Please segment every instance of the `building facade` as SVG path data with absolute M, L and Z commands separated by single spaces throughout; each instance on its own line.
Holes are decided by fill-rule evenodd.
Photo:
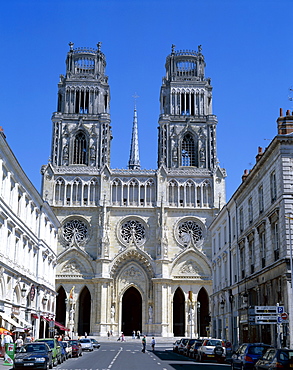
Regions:
M 49 332 L 48 322 L 55 318 L 56 299 L 55 286 L 55 274 L 57 262 L 57 240 L 59 223 L 51 208 L 41 197 L 23 171 L 6 141 L 2 127 L 0 133 L 0 326 L 12 331 L 22 332 L 25 330 L 30 332 L 35 338 L 42 337 Z
M 289 110 L 284 117 L 282 111 L 277 121 L 278 125 L 278 133 L 264 152 L 260 147 L 256 159 L 256 163 L 250 172 L 246 170 L 242 178 L 242 183 L 211 225 L 209 230 L 212 238 L 212 267 L 213 279 L 212 314 L 213 318 L 212 327 L 213 335 L 227 339 L 235 345 L 245 342 L 263 342 L 276 345 L 280 343 L 284 346 L 292 346 L 293 340 L 293 333 L 292 320 L 279 320 L 279 324 L 257 323 L 263 319 L 256 319 L 255 306 L 283 306 L 285 312 L 292 316 L 292 253 L 291 222 L 293 201 L 292 196 L 293 118 Z
M 212 293 L 211 267 L 212 247 L 207 230 L 215 216 L 216 210 L 225 203 L 225 171 L 219 167 L 216 151 L 216 133 L 217 119 L 212 110 L 212 87 L 209 78 L 205 78 L 205 64 L 200 45 L 197 51 L 176 51 L 174 45 L 166 61 L 166 73 L 161 87 L 158 132 L 158 169 L 144 170 L 140 168 L 136 108 L 134 112 L 132 139 L 128 169 L 112 169 L 110 165 L 111 146 L 110 93 L 108 78 L 105 73 L 106 61 L 99 42 L 97 49 L 77 48 L 70 42 L 70 49 L 67 55 L 65 75 L 61 75 L 58 87 L 58 110 L 52 114 L 53 130 L 51 161 L 42 168 L 43 179 L 42 192 L 44 198 L 51 206 L 61 224 L 58 243 L 58 262 L 56 278 L 57 302 L 57 320 L 79 335 L 86 333 L 103 336 L 109 331 L 130 335 L 133 330 L 166 337 L 177 335 L 207 335 L 210 322 L 210 310 L 209 297 Z

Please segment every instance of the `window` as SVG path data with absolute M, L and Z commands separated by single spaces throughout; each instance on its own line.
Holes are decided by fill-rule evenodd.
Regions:
M 253 274 L 254 272 L 254 261 L 255 257 L 254 246 L 254 240 L 253 236 L 250 236 L 248 242 L 249 251 L 250 267 L 250 273 Z
M 253 209 L 252 198 L 249 198 L 248 203 L 248 211 L 249 223 L 252 223 L 253 219 Z
M 239 222 L 240 232 L 243 232 L 244 228 L 244 218 L 243 213 L 243 209 L 242 207 L 239 211 Z
M 274 252 L 274 257 L 275 261 L 279 259 L 279 234 L 278 225 L 278 221 L 272 224 L 272 237 Z
M 264 210 L 264 204 L 263 189 L 263 185 L 260 185 L 258 189 L 258 195 L 259 209 L 259 213 L 262 213 Z
M 78 132 L 76 136 L 75 137 L 74 144 L 73 163 L 76 164 L 87 164 L 87 143 L 85 135 L 83 132 Z
M 260 251 L 261 263 L 261 267 L 264 268 L 266 264 L 266 243 L 265 232 L 263 229 L 259 234 Z
M 183 139 L 182 141 L 181 160 L 181 165 L 184 166 L 195 166 L 195 148 L 194 141 L 191 135 L 190 134 L 186 134 Z
M 277 196 L 277 192 L 276 179 L 276 175 L 275 171 L 273 171 L 270 176 L 270 183 L 271 197 L 271 201 L 274 202 L 276 200 Z

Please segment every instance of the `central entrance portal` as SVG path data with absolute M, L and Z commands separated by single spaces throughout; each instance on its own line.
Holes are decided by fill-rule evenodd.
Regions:
M 129 287 L 124 294 L 122 300 L 122 325 L 121 330 L 126 336 L 132 335 L 133 331 L 137 332 L 139 330 L 141 333 L 142 329 L 142 299 L 140 294 L 138 290 L 133 287 Z

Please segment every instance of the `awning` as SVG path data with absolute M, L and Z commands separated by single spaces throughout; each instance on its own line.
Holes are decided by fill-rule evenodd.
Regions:
M 31 316 L 33 319 L 37 319 L 40 317 L 36 314 L 31 314 Z
M 47 317 L 41 316 L 41 320 L 42 319 L 48 322 L 53 321 Z
M 3 334 L 7 334 L 7 333 L 11 335 L 12 333 L 8 330 L 2 327 L 0 327 L 0 335 Z
M 61 330 L 66 331 L 70 331 L 70 329 L 69 329 L 60 323 L 56 321 L 55 322 L 55 326 L 59 327 L 60 329 Z
M 10 324 L 16 327 L 20 327 L 20 324 L 13 319 L 11 317 L 4 313 L 0 313 L 0 315 L 2 318 L 2 319 L 6 321 Z

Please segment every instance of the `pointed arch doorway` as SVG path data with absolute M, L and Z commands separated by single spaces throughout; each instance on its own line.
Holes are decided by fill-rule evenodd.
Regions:
M 87 287 L 84 287 L 81 293 L 80 292 L 79 300 L 78 331 L 78 335 L 85 335 L 85 333 L 89 334 L 90 332 L 90 325 L 91 305 L 91 295 Z
M 185 336 L 185 298 L 183 293 L 181 289 L 177 288 L 174 295 L 173 300 L 173 332 L 174 336 Z
M 208 336 L 207 329 L 210 323 L 209 306 L 209 299 L 208 294 L 205 288 L 201 288 L 198 294 L 198 304 L 197 311 L 198 309 L 197 315 L 198 313 L 198 332 L 199 336 L 205 337 Z
M 122 320 L 121 331 L 126 335 L 132 335 L 132 331 L 138 331 L 142 332 L 142 299 L 141 295 L 137 289 L 133 287 L 129 287 L 125 292 L 122 299 Z

